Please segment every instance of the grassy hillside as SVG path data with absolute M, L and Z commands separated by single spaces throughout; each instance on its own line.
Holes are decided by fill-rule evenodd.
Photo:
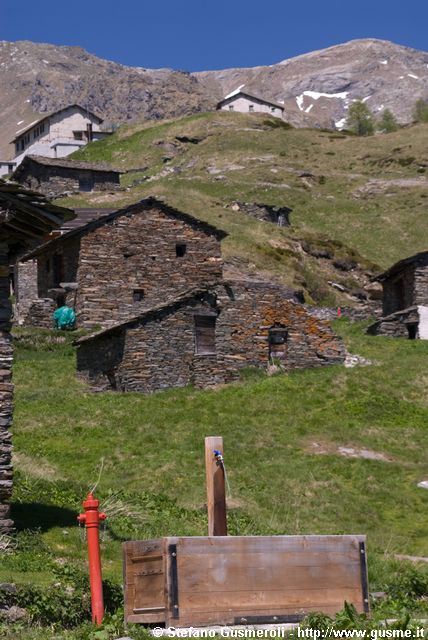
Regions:
M 108 393 L 94 394 L 75 378 L 75 355 L 68 336 L 55 339 L 49 331 L 17 330 L 18 358 L 14 369 L 17 387 L 14 432 L 16 480 L 13 513 L 19 532 L 17 551 L 4 557 L 0 570 L 0 580 L 49 585 L 60 564 L 85 569 L 86 547 L 74 519 L 84 495 L 97 480 L 101 457 L 104 463 L 97 491 L 110 515 L 103 541 L 104 574 L 116 583 L 121 579 L 121 541 L 167 535 L 205 535 L 206 529 L 203 441 L 206 435 L 223 435 L 231 491 L 229 519 L 231 534 L 367 533 L 372 591 L 382 589 L 403 566 L 389 563 L 395 554 L 428 555 L 427 519 L 428 493 L 416 487 L 426 477 L 428 406 L 426 396 L 428 343 L 367 337 L 359 324 L 353 325 L 342 319 L 335 324 L 352 350 L 375 362 L 372 366 L 347 369 L 342 366 L 303 371 L 267 378 L 263 372 L 249 372 L 241 383 L 205 392 L 188 388 L 149 395 Z M 354 448 L 358 457 L 345 457 L 338 448 Z M 379 454 L 378 459 L 361 458 L 361 449 Z
M 363 271 L 385 268 L 398 259 L 428 247 L 427 201 L 428 181 L 426 176 L 428 125 L 415 125 L 390 134 L 361 138 L 336 132 L 290 128 L 278 120 L 257 114 L 208 113 L 154 125 L 146 123 L 123 128 L 107 140 L 91 144 L 76 154 L 76 158 L 93 161 L 104 160 L 120 168 L 134 170 L 123 177 L 123 184 L 129 190 L 115 194 L 86 194 L 67 203 L 122 206 L 150 194 L 161 195 L 174 205 L 199 216 L 227 230 L 231 236 L 224 242 L 224 254 L 230 266 L 248 272 L 266 272 L 296 287 L 303 287 L 316 299 L 319 287 L 326 289 L 318 297 L 334 303 L 335 292 L 325 284 L 327 280 L 343 281 L 343 274 L 337 273 L 329 261 L 314 259 L 302 250 L 301 241 L 309 239 L 316 243 L 337 241 L 336 253 L 349 256 L 356 252 L 365 258 L 359 260 Z M 235 200 L 288 206 L 293 209 L 291 216 L 292 228 L 284 230 L 265 222 L 259 222 L 229 208 Z M 355 274 L 348 273 L 347 278 L 352 280 Z M 356 287 L 358 279 L 348 285 Z

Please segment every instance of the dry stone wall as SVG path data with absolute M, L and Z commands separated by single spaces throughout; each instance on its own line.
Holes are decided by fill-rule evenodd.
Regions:
M 428 305 L 428 251 L 417 255 L 398 270 L 393 271 L 383 282 L 383 316 L 387 316 L 396 311 L 409 308 L 413 305 Z
M 40 191 L 49 197 L 56 197 L 67 192 L 82 191 L 113 191 L 120 188 L 120 174 L 112 171 L 92 171 L 87 169 L 83 169 L 38 165 L 33 163 L 23 172 L 19 179 L 20 183 L 24 186 L 36 191 Z
M 192 384 L 198 387 L 205 387 L 237 380 L 240 368 L 252 366 L 268 368 L 270 354 L 269 331 L 274 326 L 281 326 L 288 333 L 283 357 L 279 364 L 281 369 L 288 370 L 296 368 L 314 367 L 343 362 L 346 353 L 342 344 L 334 334 L 328 324 L 308 315 L 303 306 L 286 298 L 281 287 L 264 283 L 230 283 L 216 286 L 145 314 L 139 318 L 105 332 L 79 341 L 77 364 L 79 375 L 88 381 L 95 390 L 111 389 L 146 392 Z M 203 354 L 195 353 L 194 316 L 211 315 L 216 316 L 215 337 L 215 353 Z
M 11 496 L 13 480 L 12 459 L 12 448 L 11 435 L 9 431 L 12 422 L 13 402 L 12 367 L 13 350 L 10 329 L 11 308 L 9 300 L 10 288 L 9 277 L 9 265 L 8 248 L 6 244 L 0 242 L 0 533 L 11 533 L 13 526 L 10 516 L 10 508 L 9 501 Z
M 205 230 L 203 225 L 192 225 L 180 219 L 169 216 L 159 209 L 152 209 L 121 216 L 81 237 L 78 273 L 77 311 L 79 325 L 84 327 L 109 326 L 154 306 L 193 287 L 221 279 L 222 275 L 221 249 L 219 240 Z M 183 250 L 185 255 L 176 255 Z
M 366 331 L 368 335 L 379 335 L 393 337 L 414 338 L 418 337 L 416 328 L 419 324 L 420 319 L 418 307 L 414 306 L 407 309 L 396 312 L 380 319 L 368 327 Z
M 72 235 L 50 244 L 38 255 L 37 282 L 38 298 L 55 298 L 60 292 L 56 264 L 61 263 L 61 282 L 74 285 L 73 291 L 67 291 L 66 302 L 76 310 L 78 327 L 110 326 L 148 309 L 189 289 L 221 280 L 223 264 L 219 237 L 196 220 L 190 222 L 184 217 L 169 215 L 159 208 L 153 207 L 146 210 L 133 210 L 129 213 L 115 217 L 85 233 Z M 33 298 L 24 322 L 37 326 L 50 326 L 51 318 L 42 316 L 42 305 L 39 299 L 34 300 L 32 287 L 27 289 L 21 284 L 18 304 L 27 296 Z M 45 305 L 50 315 L 49 305 Z

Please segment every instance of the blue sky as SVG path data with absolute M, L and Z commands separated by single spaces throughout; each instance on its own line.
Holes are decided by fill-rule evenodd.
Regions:
M 428 50 L 428 0 L 291 0 L 228 0 L 68 0 L 0 0 L 0 40 L 28 40 L 57 44 L 78 45 L 101 57 L 125 64 L 153 68 L 168 67 L 193 71 L 241 66 L 267 65 L 297 55 L 357 38 L 372 37 L 389 40 L 418 49 Z

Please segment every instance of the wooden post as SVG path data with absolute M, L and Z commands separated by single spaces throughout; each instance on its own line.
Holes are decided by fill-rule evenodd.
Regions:
M 223 437 L 205 437 L 205 456 L 206 474 L 207 496 L 208 526 L 208 536 L 227 536 L 227 530 L 226 503 L 225 490 L 225 476 L 222 464 L 219 464 L 214 454 L 214 450 L 218 450 L 223 455 Z

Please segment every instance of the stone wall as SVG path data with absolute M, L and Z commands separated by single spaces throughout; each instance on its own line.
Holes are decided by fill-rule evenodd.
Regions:
M 14 269 L 14 276 L 16 303 L 16 320 L 20 325 L 27 324 L 30 308 L 32 304 L 38 297 L 37 272 L 37 260 L 30 260 L 26 262 L 16 262 Z
M 368 327 L 366 332 L 370 335 L 379 335 L 392 337 L 415 338 L 419 337 L 417 328 L 420 320 L 418 308 L 419 307 L 413 306 L 408 309 L 402 310 L 381 318 Z
M 78 274 L 77 310 L 79 326 L 92 327 L 96 325 L 109 326 L 152 307 L 167 299 L 191 288 L 221 279 L 222 275 L 221 247 L 218 238 L 204 230 L 203 225 L 192 225 L 182 220 L 168 216 L 161 209 L 154 209 L 121 216 L 99 227 L 81 238 Z M 177 246 L 185 246 L 185 255 L 177 256 Z
M 413 264 L 409 264 L 398 273 L 392 276 L 383 282 L 383 316 L 387 316 L 401 309 L 407 308 L 413 305 L 415 301 L 415 290 L 414 286 L 415 276 L 415 268 Z
M 176 302 L 145 314 L 140 318 L 95 336 L 80 340 L 77 356 L 77 367 L 80 376 L 87 380 L 94 389 L 149 392 L 192 384 L 200 388 L 237 380 L 240 368 L 252 366 L 267 368 L 272 357 L 269 335 L 271 327 L 281 327 L 287 335 L 285 344 L 280 347 L 282 351 L 275 359 L 278 367 L 285 370 L 326 365 L 344 361 L 345 348 L 326 323 L 308 315 L 303 306 L 286 299 L 282 287 L 265 283 L 229 283 L 215 286 L 209 290 L 183 298 Z M 194 315 L 216 317 L 215 336 L 215 353 L 203 354 L 195 353 Z
M 120 189 L 120 174 L 112 171 L 94 171 L 86 169 L 78 169 L 35 164 L 31 163 L 26 170 L 23 170 L 19 180 L 21 184 L 33 190 L 39 191 L 45 194 L 49 197 L 56 197 L 66 192 L 75 191 L 108 191 Z
M 157 207 L 116 217 L 84 234 L 76 234 L 47 246 L 38 257 L 37 289 L 39 298 L 55 298 L 60 291 L 55 265 L 60 259 L 62 266 L 61 282 L 77 285 L 76 290 L 67 293 L 67 303 L 77 312 L 77 324 L 84 327 L 109 326 L 152 307 L 160 302 L 191 288 L 222 279 L 221 245 L 218 238 L 206 230 L 205 224 L 191 223 L 168 215 Z M 36 326 L 51 326 L 50 309 L 48 318 L 41 318 L 38 305 L 38 316 L 42 321 Z M 26 290 L 21 286 L 19 300 L 26 297 Z M 32 304 L 26 317 L 34 313 Z M 179 255 L 184 249 L 184 255 Z
M 230 206 L 231 209 L 235 211 L 241 211 L 252 217 L 262 221 L 265 221 L 273 223 L 279 226 L 290 226 L 290 220 L 289 218 L 291 209 L 287 207 L 282 207 L 270 205 L 254 203 L 246 203 L 235 201 Z
M 425 306 L 428 306 L 428 253 L 423 262 L 421 259 L 421 264 L 418 264 L 415 269 L 415 278 L 414 282 L 415 298 L 414 304 Z
M 383 316 L 387 316 L 401 309 L 406 309 L 414 305 L 428 305 L 428 252 L 424 252 L 410 259 L 407 264 L 400 265 L 399 270 L 392 270 L 392 273 L 382 282 L 383 286 Z
M 10 326 L 11 309 L 9 299 L 10 291 L 8 246 L 4 243 L 0 243 L 0 533 L 10 533 L 13 527 L 10 517 L 10 509 L 9 502 L 12 490 L 12 448 L 11 435 L 9 431 L 12 422 L 13 402 L 12 363 L 13 352 L 10 331 Z

